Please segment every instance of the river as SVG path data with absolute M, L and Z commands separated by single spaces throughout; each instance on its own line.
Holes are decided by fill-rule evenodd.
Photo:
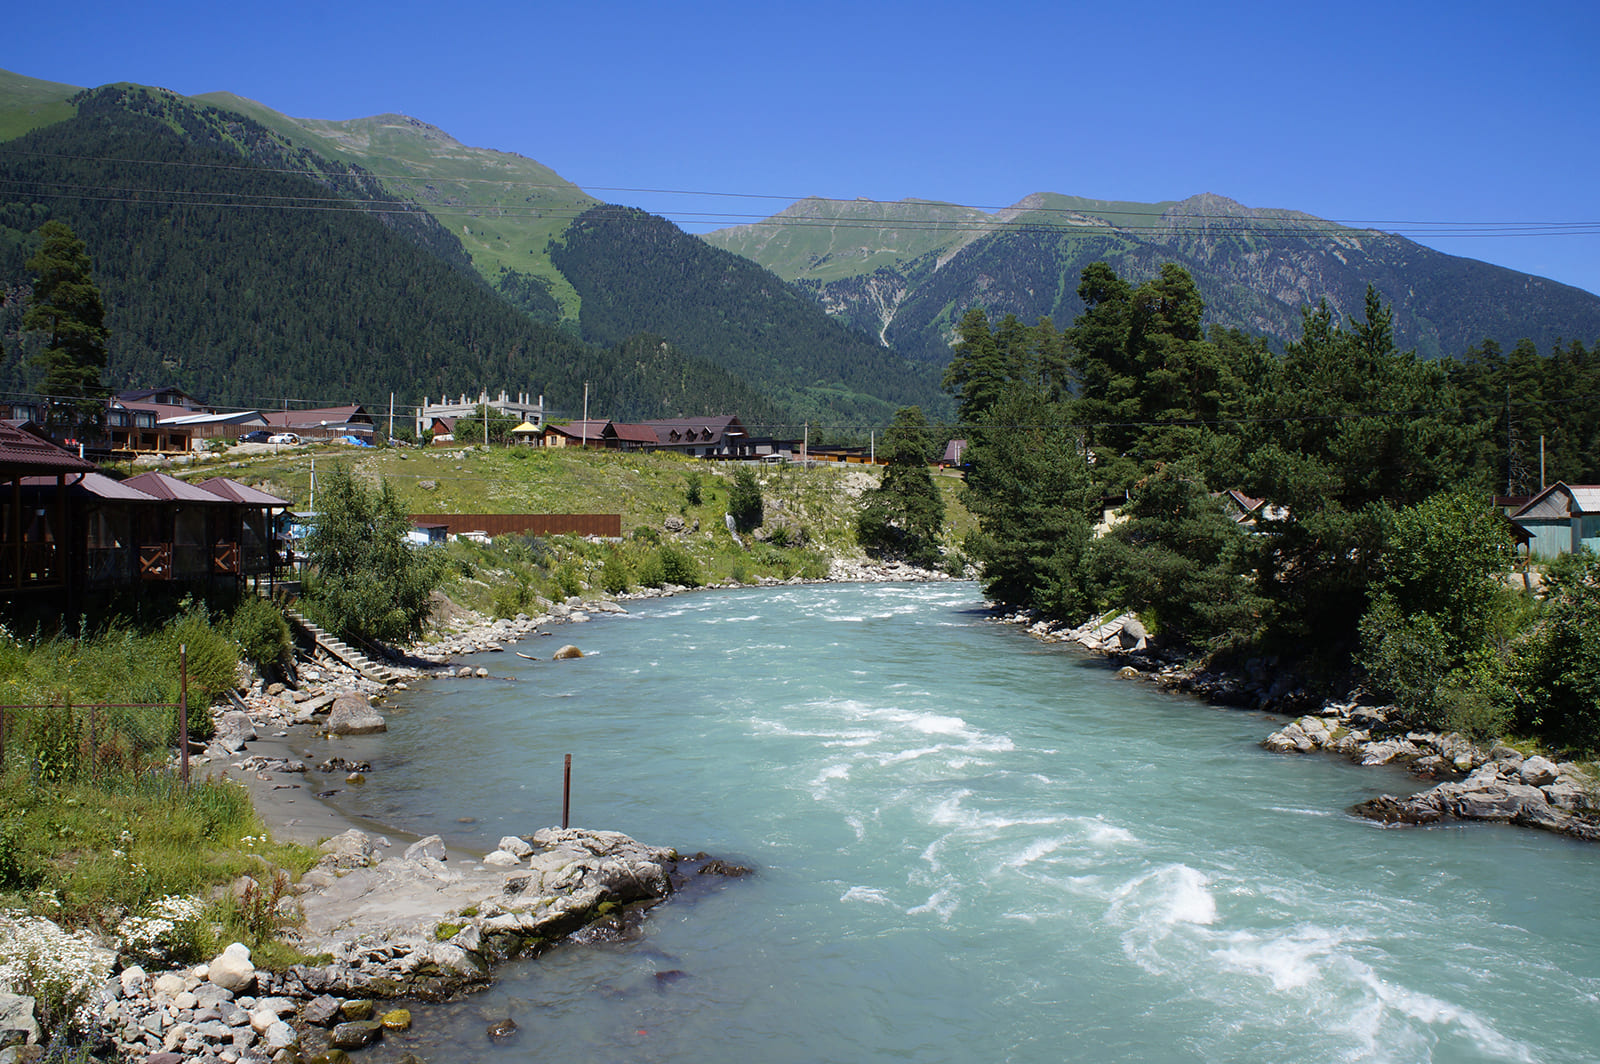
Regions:
M 567 640 L 584 649 L 582 661 L 479 658 L 497 678 L 428 681 L 388 706 L 389 733 L 344 743 L 340 752 L 372 761 L 370 781 L 336 796 L 345 811 L 483 853 L 502 836 L 559 823 L 562 755 L 573 754 L 572 823 L 750 864 L 755 874 L 655 909 L 639 942 L 560 948 L 537 960 L 506 966 L 492 989 L 455 1006 L 419 1010 L 417 1027 L 368 1059 L 395 1059 L 408 1049 L 430 1061 L 854 1062 L 867 1060 L 1056 1062 L 1593 1061 L 1600 1050 L 1600 848 L 1524 829 L 1476 825 L 1389 830 L 1344 814 L 1359 799 L 1416 786 L 1398 770 L 1362 768 L 1334 758 L 1272 755 L 1256 745 L 1277 723 L 1266 714 L 1216 708 L 1117 677 L 1103 660 L 991 622 L 972 583 L 916 585 L 819 585 L 708 592 L 630 604 L 630 614 L 567 627 L 516 648 L 543 658 Z M 514 1045 L 491 1045 L 484 1022 L 509 1015 L 522 1029 Z

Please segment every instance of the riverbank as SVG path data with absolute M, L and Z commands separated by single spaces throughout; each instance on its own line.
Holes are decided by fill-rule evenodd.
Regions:
M 1351 814 L 1394 826 L 1445 824 L 1452 821 L 1502 823 L 1536 828 L 1587 841 L 1600 841 L 1600 781 L 1582 765 L 1530 755 L 1499 742 L 1486 748 L 1457 733 L 1440 733 L 1406 727 L 1395 707 L 1379 704 L 1354 691 L 1342 698 L 1315 698 L 1304 683 L 1272 661 L 1252 661 L 1242 671 L 1203 670 L 1163 659 L 1134 615 L 1101 616 L 1075 627 L 1039 617 L 1028 610 L 996 615 L 1000 622 L 1020 626 L 1030 635 L 1045 642 L 1070 642 L 1123 663 L 1123 673 L 1221 706 L 1242 707 L 1298 718 L 1262 738 L 1261 745 L 1277 754 L 1296 755 L 1323 753 L 1345 757 L 1365 766 L 1402 765 L 1424 786 L 1410 796 L 1385 794 L 1350 807 Z

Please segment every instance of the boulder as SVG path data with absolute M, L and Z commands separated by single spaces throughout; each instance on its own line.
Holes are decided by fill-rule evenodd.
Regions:
M 570 644 L 560 647 L 552 656 L 552 660 L 561 660 L 581 658 L 583 657 L 581 650 L 575 646 Z
M 533 852 L 533 847 L 525 840 L 517 836 L 503 836 L 496 845 L 498 850 L 507 852 L 519 858 L 526 857 Z
M 292 1049 L 299 1045 L 299 1036 L 292 1026 L 281 1020 L 275 1020 L 261 1033 L 267 1051 L 272 1054 L 276 1054 L 281 1051 Z
M 374 846 L 370 838 L 360 830 L 352 828 L 323 842 L 318 850 L 323 855 L 318 865 L 329 865 L 338 869 L 369 867 L 376 862 Z
M 366 695 L 358 692 L 346 692 L 339 695 L 333 703 L 326 727 L 328 735 L 353 735 L 379 733 L 387 730 L 385 721 L 372 707 Z
M 329 1041 L 334 1048 L 346 1050 L 363 1048 L 376 1041 L 382 1030 L 382 1024 L 376 1021 L 369 1020 L 340 1023 L 332 1031 Z
M 1554 763 L 1543 757 L 1535 755 L 1524 760 L 1518 771 L 1521 781 L 1530 786 L 1538 787 L 1555 782 L 1558 777 L 1558 771 Z
M 405 850 L 403 855 L 406 860 L 413 860 L 419 857 L 424 857 L 439 861 L 445 860 L 446 848 L 441 836 L 431 835 L 415 842 Z
M 517 866 L 520 862 L 519 858 L 514 854 L 504 850 L 496 849 L 483 857 L 483 863 L 490 866 L 506 868 Z
M 354 999 L 344 1001 L 339 1007 L 340 1014 L 345 1021 L 364 1021 L 372 1019 L 375 1009 L 375 1003 L 370 999 Z
M 208 965 L 208 977 L 212 983 L 230 991 L 236 992 L 249 986 L 255 981 L 255 970 L 252 963 L 249 948 L 235 941 Z
M 329 995 L 323 994 L 305 1002 L 300 1011 L 300 1018 L 306 1023 L 321 1027 L 328 1027 L 341 1018 L 340 1001 Z
M 29 996 L 0 993 L 0 1032 L 13 1031 L 23 1031 L 23 1041 L 29 1044 L 37 1044 L 41 1037 L 41 1030 L 35 1016 L 35 999 Z
M 248 714 L 236 709 L 222 714 L 216 719 L 213 743 L 231 753 L 239 751 L 248 742 L 257 738 L 255 727 Z

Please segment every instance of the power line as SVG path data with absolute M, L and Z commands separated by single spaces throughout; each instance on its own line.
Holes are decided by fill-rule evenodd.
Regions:
M 1249 214 L 1223 214 L 1121 206 L 987 206 L 918 200 L 913 207 L 978 211 L 990 215 L 1015 211 L 1017 216 L 1068 216 L 1095 220 L 1096 224 L 990 219 L 902 219 L 890 214 L 821 218 L 730 212 L 671 211 L 666 218 L 786 227 L 865 229 L 984 233 L 1002 229 L 1045 232 L 1063 228 L 1141 229 L 1147 227 L 1112 224 L 1104 218 L 1150 218 L 1151 227 L 1183 231 L 1245 229 L 1262 235 L 1325 236 L 1338 229 L 1434 238 L 1463 237 L 1574 235 L 1600 235 L 1600 221 L 1357 219 L 1324 219 L 1285 209 L 1249 209 Z M 585 191 L 572 183 L 517 181 L 486 177 L 450 177 L 357 170 L 345 173 L 304 168 L 166 160 L 128 159 L 0 149 L 0 157 L 9 156 L 232 172 L 292 174 L 317 180 L 364 179 L 443 185 L 482 184 L 517 190 Z M 907 207 L 904 201 L 783 195 L 767 193 L 619 186 L 591 186 L 599 192 L 857 205 L 865 204 L 887 210 Z M 483 211 L 537 213 L 543 216 L 575 216 L 590 208 L 508 204 L 426 206 L 406 199 L 338 199 L 375 206 L 343 208 L 353 210 L 468 215 Z M 208 194 L 176 189 L 140 189 L 140 194 L 177 196 Z M 129 191 L 108 186 L 82 186 L 92 192 Z M 210 195 L 250 196 L 255 194 L 214 192 Z M 281 198 L 260 195 L 253 198 L 271 200 Z M 232 206 L 218 201 L 205 206 Z

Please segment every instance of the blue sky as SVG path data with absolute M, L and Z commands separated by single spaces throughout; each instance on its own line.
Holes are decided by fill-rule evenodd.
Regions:
M 1600 292 L 1600 3 L 1586 2 L 1188 3 L 736 3 L 439 4 L 435 3 L 117 4 L 91 2 L 34 8 L 21 32 L 0 39 L 0 68 L 83 86 L 130 80 L 193 94 L 227 89 L 298 117 L 341 119 L 397 110 L 432 123 L 470 144 L 527 154 L 587 189 L 664 189 L 738 194 L 732 197 L 609 191 L 594 194 L 670 216 L 699 231 L 695 218 L 771 214 L 798 196 L 937 199 L 995 209 L 1038 191 L 1155 202 L 1211 191 L 1256 207 L 1294 208 L 1339 221 L 1397 229 L 1443 251 L 1489 261 Z M 1490 236 L 1504 226 L 1574 226 L 1559 235 Z M 1473 235 L 1424 236 L 1448 228 Z

